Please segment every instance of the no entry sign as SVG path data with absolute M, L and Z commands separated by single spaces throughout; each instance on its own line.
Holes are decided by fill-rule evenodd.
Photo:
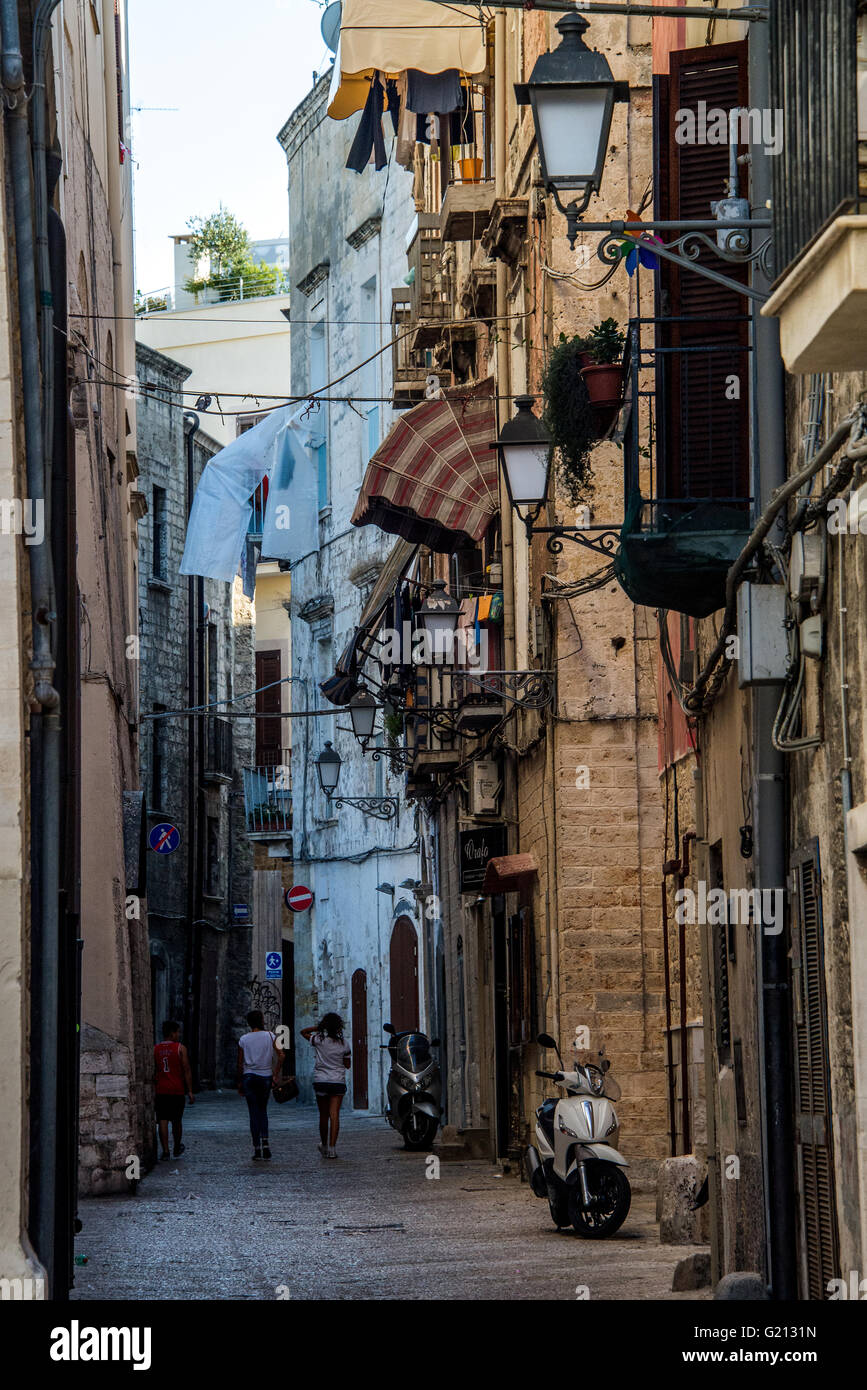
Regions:
M 303 885 L 294 885 L 291 889 L 287 889 L 284 896 L 287 907 L 294 912 L 306 910 L 311 906 L 314 900 L 314 894 L 309 888 Z

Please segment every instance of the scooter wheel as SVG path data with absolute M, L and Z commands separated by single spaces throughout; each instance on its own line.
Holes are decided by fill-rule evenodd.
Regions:
M 569 1191 L 569 1212 L 571 1223 L 577 1234 L 583 1238 L 600 1239 L 611 1236 L 620 1228 L 629 1212 L 631 1201 L 631 1189 L 627 1178 L 619 1166 L 603 1161 L 587 1163 L 587 1179 L 591 1195 L 598 1199 L 589 1210 L 583 1209 L 580 1188 L 576 1183 Z
M 421 1151 L 431 1147 L 437 1128 L 437 1123 L 432 1117 L 415 1115 L 409 1119 L 403 1133 L 405 1147 L 412 1151 Z

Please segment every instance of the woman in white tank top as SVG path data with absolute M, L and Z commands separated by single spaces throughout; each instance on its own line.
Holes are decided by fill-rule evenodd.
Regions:
M 339 1114 L 343 1096 L 346 1092 L 345 1071 L 351 1064 L 351 1051 L 343 1036 L 344 1021 L 335 1013 L 327 1013 L 318 1024 L 301 1030 L 301 1036 L 311 1042 L 316 1056 L 313 1075 L 313 1086 L 319 1108 L 320 1152 L 323 1157 L 337 1159 L 336 1144 L 339 1131 Z

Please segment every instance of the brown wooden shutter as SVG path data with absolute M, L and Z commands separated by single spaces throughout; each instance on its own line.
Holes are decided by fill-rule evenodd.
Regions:
M 368 1052 L 367 981 L 366 972 L 361 968 L 353 973 L 351 981 L 352 1049 L 352 1097 L 354 1109 L 367 1109 L 369 1104 L 368 1083 Z
M 659 278 L 664 322 L 657 326 L 658 495 L 673 498 L 747 498 L 749 494 L 749 387 L 748 306 L 746 298 L 690 270 L 663 264 Z M 726 195 L 729 155 L 728 145 L 679 144 L 675 138 L 678 112 L 687 109 L 698 115 L 700 101 L 706 102 L 708 111 L 748 104 L 746 41 L 671 53 L 669 81 L 657 95 L 657 110 L 667 118 L 656 154 L 657 209 L 662 220 L 709 220 L 712 203 Z M 723 261 L 703 246 L 696 262 L 745 283 L 747 271 Z M 736 374 L 740 379 L 740 400 L 727 399 L 726 380 Z M 742 165 L 740 194 L 748 197 L 748 175 Z M 674 240 L 678 232 L 663 233 L 663 240 Z
M 825 984 L 821 879 L 817 840 L 791 857 L 794 877 L 791 966 L 794 1045 L 797 1179 L 799 1202 L 801 1262 L 807 1276 L 803 1296 L 817 1300 L 828 1298 L 827 1283 L 840 1275 L 834 1182 L 826 988 Z
M 279 650 L 256 651 L 256 688 L 259 692 L 256 697 L 256 715 L 279 713 L 282 707 L 282 686 L 273 684 L 281 679 L 281 654 Z M 256 718 L 256 766 L 275 767 L 282 762 L 281 737 L 281 720 L 276 718 Z

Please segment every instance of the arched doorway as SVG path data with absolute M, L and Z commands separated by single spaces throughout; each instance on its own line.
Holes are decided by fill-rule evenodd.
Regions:
M 397 919 L 392 932 L 389 953 L 391 1022 L 397 1031 L 413 1031 L 419 1028 L 418 997 L 418 937 L 412 921 L 405 915 Z
M 368 1032 L 367 1009 L 367 981 L 366 972 L 361 968 L 353 973 L 351 982 L 352 1036 L 352 1067 L 353 1109 L 367 1109 L 369 1105 L 368 1086 Z

